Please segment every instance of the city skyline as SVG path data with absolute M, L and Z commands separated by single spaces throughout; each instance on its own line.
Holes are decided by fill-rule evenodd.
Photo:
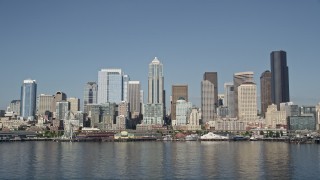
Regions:
M 287 63 L 289 67 L 290 100 L 296 104 L 305 105 L 316 105 L 320 100 L 316 80 L 320 54 L 318 43 L 320 39 L 318 35 L 320 28 L 317 22 L 320 12 L 320 3 L 316 1 L 301 2 L 297 1 L 282 1 L 273 6 L 276 1 L 260 2 L 245 1 L 241 2 L 186 2 L 182 3 L 169 1 L 136 3 L 128 1 L 124 3 L 118 2 L 97 2 L 97 4 L 81 1 L 67 1 L 61 7 L 62 1 L 39 3 L 38 1 L 20 2 L 0 1 L 0 21 L 4 27 L 0 30 L 1 66 L 0 76 L 4 83 L 0 90 L 0 109 L 6 109 L 12 100 L 19 99 L 21 82 L 25 79 L 31 78 L 36 80 L 38 85 L 38 94 L 53 94 L 58 91 L 64 92 L 70 97 L 76 97 L 83 100 L 83 84 L 92 81 L 98 82 L 97 71 L 104 68 L 120 68 L 133 79 L 141 81 L 141 89 L 147 92 L 148 65 L 154 56 L 159 57 L 164 66 L 166 98 L 167 103 L 171 93 L 171 85 L 176 84 L 188 84 L 189 90 L 189 101 L 200 107 L 200 84 L 203 73 L 213 71 L 219 74 L 218 78 L 219 94 L 223 92 L 223 83 L 232 82 L 233 74 L 237 72 L 253 71 L 255 82 L 259 88 L 259 75 L 266 70 L 270 70 L 270 52 L 282 50 L 287 51 Z M 55 68 L 58 72 L 50 71 L 51 64 L 60 65 Z M 175 12 L 178 7 L 179 13 Z

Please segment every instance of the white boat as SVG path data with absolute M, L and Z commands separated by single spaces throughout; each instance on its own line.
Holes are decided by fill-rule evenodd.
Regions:
M 257 141 L 258 139 L 256 137 L 252 136 L 252 138 L 251 136 L 249 140 L 252 141 Z
M 192 135 L 187 135 L 185 138 L 186 141 L 197 141 L 199 138 L 198 134 L 190 134 Z
M 209 132 L 209 133 L 204 135 L 199 138 L 202 140 L 227 140 L 230 139 L 226 136 L 224 136 L 212 133 L 213 132 Z
M 163 141 L 172 141 L 173 139 L 171 135 L 167 135 L 163 136 Z

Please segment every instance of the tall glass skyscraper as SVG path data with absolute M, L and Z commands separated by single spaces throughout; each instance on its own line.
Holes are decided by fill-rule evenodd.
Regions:
M 34 117 L 36 113 L 36 103 L 37 85 L 35 80 L 28 79 L 23 81 L 23 85 L 21 87 L 21 111 L 20 109 L 21 116 L 24 119 L 28 119 L 33 120 Z
M 97 104 L 98 88 L 98 86 L 96 82 L 87 82 L 84 88 L 84 101 L 83 99 L 84 105 L 84 112 L 87 112 L 87 108 L 86 108 L 88 104 Z
M 289 75 L 287 63 L 286 52 L 284 51 L 273 51 L 270 56 L 271 64 L 271 74 L 272 72 L 271 81 L 271 91 L 272 103 L 277 105 L 278 111 L 280 107 L 280 103 L 284 102 L 288 102 L 290 101 L 289 88 Z
M 117 104 L 121 102 L 123 97 L 123 74 L 121 69 L 102 69 L 98 74 L 98 104 L 101 104 L 109 102 L 112 103 L 117 103 Z
M 164 82 L 163 65 L 157 58 L 156 56 L 153 61 L 149 64 L 148 86 L 148 103 L 151 104 L 163 104 L 164 96 Z

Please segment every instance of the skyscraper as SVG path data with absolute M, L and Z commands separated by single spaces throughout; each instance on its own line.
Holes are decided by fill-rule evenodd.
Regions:
M 201 104 L 202 118 L 202 122 L 205 123 L 209 121 L 213 121 L 215 119 L 216 113 L 216 109 L 218 102 L 218 92 L 216 92 L 218 88 L 217 87 L 218 82 L 217 77 L 217 72 L 205 72 L 203 78 L 203 80 L 201 82 Z
M 213 121 L 215 117 L 215 113 L 214 96 L 214 85 L 210 82 L 207 80 L 203 80 L 201 83 L 201 104 L 202 118 L 202 122 L 205 123 L 209 121 Z
M 203 78 L 203 80 L 207 80 L 213 84 L 214 84 L 214 102 L 216 108 L 218 105 L 218 77 L 217 72 L 205 72 Z
M 139 116 L 141 112 L 141 108 L 140 91 L 140 82 L 138 81 L 129 81 L 128 84 L 128 95 L 127 95 L 130 106 L 131 117 L 134 118 Z
M 67 100 L 70 104 L 69 105 L 70 112 L 75 113 L 78 111 L 80 111 L 80 100 L 79 98 L 71 97 L 72 98 L 68 98 Z
M 67 96 L 64 92 L 58 91 L 54 96 L 53 100 L 52 101 L 51 107 L 51 111 L 53 114 L 53 118 L 57 117 L 55 116 L 56 112 L 56 102 L 65 101 L 67 100 Z
M 37 114 L 40 115 L 44 115 L 49 111 L 50 113 L 51 109 L 51 105 L 54 98 L 54 96 L 52 95 L 41 94 L 38 98 L 38 109 Z
M 64 120 L 66 118 L 66 114 L 70 109 L 70 103 L 67 101 L 58 101 L 60 102 L 56 102 L 56 120 Z
M 254 122 L 256 119 L 257 121 L 257 101 L 256 88 L 256 84 L 252 82 L 243 82 L 238 88 L 238 108 L 239 120 L 246 122 Z
M 20 109 L 21 116 L 24 119 L 28 119 L 33 120 L 34 117 L 36 113 L 36 99 L 37 89 L 37 85 L 35 80 L 28 79 L 23 81 L 23 85 L 21 87 L 21 111 Z
M 280 103 L 284 102 L 288 102 L 290 101 L 289 88 L 289 78 L 287 62 L 286 53 L 285 51 L 273 51 L 270 56 L 271 64 L 271 74 L 272 72 L 271 81 L 271 91 L 272 103 L 277 105 L 278 111 L 280 107 Z
M 128 83 L 130 80 L 130 79 L 129 75 L 123 75 L 123 96 L 122 100 L 128 102 L 128 96 L 127 98 L 128 94 Z
M 268 71 L 263 72 L 261 76 L 260 77 L 260 84 L 261 102 L 261 114 L 264 118 L 267 111 L 268 106 L 272 104 L 271 95 L 271 72 L 267 70 Z
M 20 100 L 12 100 L 9 106 L 11 111 L 14 112 L 15 115 L 20 116 L 20 111 L 21 107 L 20 109 L 21 105 L 20 106 L 21 102 Z
M 253 78 L 254 74 L 253 72 L 238 72 L 240 73 L 235 73 L 233 78 L 234 82 L 234 112 L 233 117 L 239 117 L 238 108 L 238 88 L 242 83 L 247 82 L 254 82 Z
M 123 74 L 121 69 L 102 69 L 98 74 L 98 104 L 107 103 L 107 102 L 114 103 L 119 103 L 122 101 L 123 95 Z
M 84 112 L 87 113 L 87 105 L 90 104 L 97 104 L 98 88 L 98 86 L 96 82 L 87 82 L 84 88 L 84 97 L 83 101 L 84 105 Z
M 156 56 L 153 61 L 149 64 L 148 86 L 148 103 L 151 104 L 163 104 L 163 100 L 164 84 L 163 65 L 157 58 Z
M 171 120 L 177 120 L 176 117 L 176 105 L 177 101 L 181 98 L 185 100 L 187 103 L 188 101 L 188 85 L 172 85 L 172 94 L 171 111 Z
M 234 103 L 234 87 L 233 83 L 225 83 L 224 86 L 225 93 L 224 98 L 224 106 L 227 107 L 228 112 L 227 113 L 228 117 L 232 117 L 236 116 L 234 114 L 234 108 L 235 110 Z

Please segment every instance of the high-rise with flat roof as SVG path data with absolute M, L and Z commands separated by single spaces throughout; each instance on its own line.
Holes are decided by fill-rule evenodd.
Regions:
M 287 63 L 287 59 L 286 52 L 281 50 L 282 51 L 275 51 L 271 52 L 270 56 L 271 66 L 271 74 L 272 72 L 271 79 L 271 93 L 272 103 L 276 104 L 278 109 L 280 108 L 280 103 L 285 102 L 289 102 L 290 100 L 289 87 L 289 75 Z
M 243 82 L 238 88 L 238 106 L 239 120 L 246 122 L 254 122 L 256 119 L 257 121 L 257 101 L 256 88 L 256 84 L 252 82 Z
M 55 116 L 56 112 L 56 103 L 61 101 L 65 101 L 67 100 L 67 96 L 64 92 L 58 91 L 54 96 L 53 100 L 52 101 L 51 107 L 51 111 L 53 114 L 53 118 L 57 117 Z
M 12 100 L 9 106 L 11 111 L 14 112 L 15 115 L 20 116 L 20 107 L 21 101 L 19 100 Z
M 188 85 L 184 85 L 180 84 L 181 85 L 172 85 L 172 92 L 171 109 L 171 120 L 176 120 L 176 108 L 177 100 L 181 99 L 181 98 L 188 102 Z
M 224 86 L 225 93 L 224 96 L 224 106 L 227 107 L 227 115 L 228 117 L 232 117 L 236 116 L 234 114 L 235 105 L 234 107 L 234 87 L 233 83 L 228 82 L 230 83 L 225 83 Z
M 77 113 L 75 112 L 80 111 L 80 100 L 79 98 L 71 97 L 72 98 L 68 98 L 67 100 L 70 104 L 70 111 L 73 113 Z
M 84 111 L 86 114 L 87 110 L 87 105 L 90 104 L 97 104 L 98 88 L 98 86 L 96 82 L 87 82 L 84 88 L 84 97 L 83 101 L 84 105 Z
M 209 121 L 213 121 L 215 119 L 216 115 L 216 110 L 218 103 L 218 97 L 217 86 L 218 82 L 217 77 L 217 73 L 215 72 L 205 72 L 203 78 L 203 80 L 201 82 L 201 104 L 202 118 L 202 122 L 205 123 Z
M 271 95 L 271 72 L 267 70 L 268 71 L 263 72 L 261 76 L 260 77 L 260 87 L 261 105 L 261 114 L 264 118 L 267 111 L 268 106 L 272 104 Z
M 53 99 L 54 99 L 54 95 L 50 95 L 42 94 L 38 97 L 38 109 L 37 114 L 40 115 L 44 115 L 47 113 L 45 112 L 49 112 L 51 111 L 51 107 Z
M 37 88 L 37 84 L 35 80 L 28 79 L 23 81 L 23 85 L 21 87 L 21 107 L 20 114 L 23 119 L 26 119 L 33 120 L 36 113 L 36 100 Z
M 123 73 L 121 69 L 102 69 L 98 74 L 98 104 L 101 104 L 109 102 L 112 103 L 119 103 L 122 101 L 123 95 Z
M 233 117 L 239 117 L 238 102 L 238 87 L 242 84 L 246 82 L 254 82 L 253 78 L 254 74 L 253 72 L 238 72 L 240 73 L 235 73 L 233 78 L 234 82 L 234 112 Z
M 130 107 L 131 117 L 134 118 L 138 117 L 140 115 L 141 111 L 141 107 L 140 90 L 141 90 L 140 81 L 129 81 L 128 84 L 128 94 L 127 96 Z

